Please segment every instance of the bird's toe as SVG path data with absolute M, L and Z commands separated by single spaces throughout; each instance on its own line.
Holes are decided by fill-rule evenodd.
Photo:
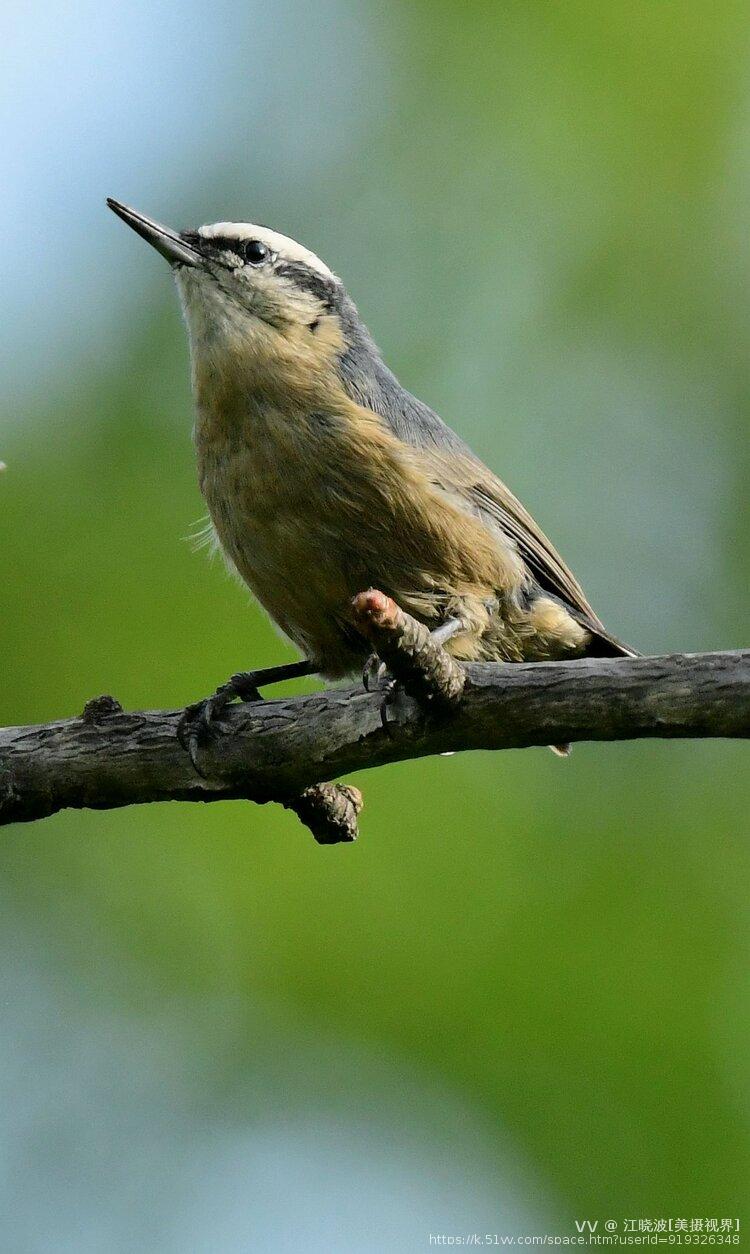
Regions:
M 363 686 L 367 692 L 378 691 L 382 686 L 388 674 L 386 665 L 382 662 L 377 653 L 372 653 L 368 658 L 363 669 L 362 678 Z
M 186 707 L 177 725 L 177 737 L 182 747 L 187 753 L 194 768 L 198 774 L 205 777 L 199 761 L 199 754 L 212 737 L 228 730 L 227 725 L 222 720 L 222 715 L 229 705 L 237 698 L 243 701 L 263 700 L 257 686 L 255 672 L 239 672 L 218 688 L 213 695 Z

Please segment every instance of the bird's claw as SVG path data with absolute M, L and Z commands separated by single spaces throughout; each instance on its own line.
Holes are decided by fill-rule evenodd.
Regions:
M 216 732 L 225 731 L 226 727 L 221 720 L 222 713 L 237 697 L 243 701 L 258 701 L 263 699 L 256 684 L 254 672 L 240 672 L 218 688 L 213 695 L 186 707 L 177 726 L 177 738 L 189 757 L 194 770 L 202 777 L 206 778 L 198 759 L 199 752 Z
M 380 688 L 387 674 L 387 668 L 376 653 L 372 653 L 365 663 L 362 675 L 363 686 L 367 692 L 376 691 Z
M 381 723 L 384 730 L 389 736 L 393 735 L 390 722 L 388 716 L 388 710 L 391 705 L 395 704 L 400 690 L 400 684 L 398 680 L 392 677 L 388 676 L 387 680 L 382 687 L 382 699 L 380 709 L 380 713 Z
M 375 652 L 368 657 L 363 670 L 362 681 L 366 692 L 381 692 L 380 716 L 383 729 L 392 736 L 391 726 L 388 717 L 388 707 L 394 704 L 397 698 L 400 687 L 399 681 L 395 679 L 390 675 L 386 666 Z

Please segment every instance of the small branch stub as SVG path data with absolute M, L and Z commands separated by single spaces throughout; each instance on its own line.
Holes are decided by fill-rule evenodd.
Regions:
M 84 722 L 91 723 L 97 723 L 113 714 L 122 712 L 123 708 L 120 702 L 111 695 L 105 694 L 87 701 L 81 715 Z
M 361 791 L 351 786 L 326 783 L 310 786 L 294 799 L 285 803 L 286 808 L 292 810 L 311 831 L 317 843 L 327 845 L 339 843 L 350 843 L 356 840 L 358 833 L 358 816 L 364 806 Z

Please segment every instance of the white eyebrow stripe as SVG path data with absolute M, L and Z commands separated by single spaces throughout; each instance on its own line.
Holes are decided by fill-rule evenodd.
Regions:
M 332 279 L 336 277 L 326 264 L 311 251 L 292 239 L 263 226 L 246 223 L 221 222 L 200 227 L 198 233 L 203 238 L 210 239 L 219 237 L 244 241 L 251 238 L 257 238 L 286 260 L 305 264 L 322 275 Z

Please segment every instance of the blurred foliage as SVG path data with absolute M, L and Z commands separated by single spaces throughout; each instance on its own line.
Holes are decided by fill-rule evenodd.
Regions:
M 263 1097 L 277 1112 L 296 1109 L 307 1086 L 294 1060 L 306 1040 L 340 1058 L 315 1101 L 346 1122 L 349 1048 L 431 1078 L 435 1111 L 460 1095 L 523 1165 L 522 1202 L 567 1232 L 574 1216 L 737 1215 L 747 1190 L 749 1101 L 748 902 L 750 785 L 742 743 L 579 745 L 567 765 L 536 751 L 408 763 L 362 777 L 367 805 L 357 846 L 319 849 L 289 815 L 271 807 L 163 805 L 119 813 L 69 814 L 2 834 L 0 861 L 9 959 L 64 992 L 45 1024 L 49 1051 L 58 1020 L 84 1007 L 89 1022 L 155 1022 L 175 1006 L 165 1073 L 192 1067 L 174 1107 L 214 1110 L 255 1075 L 260 1050 L 277 1055 Z M 256 146 L 240 124 L 223 174 L 184 193 L 197 218 L 256 217 L 305 240 L 341 273 L 403 383 L 434 404 L 524 498 L 562 549 L 611 629 L 649 651 L 748 645 L 747 423 L 748 419 L 750 84 L 746 10 L 738 4 L 664 3 L 433 3 L 352 6 L 345 35 L 378 70 L 381 91 L 316 92 L 343 53 L 306 60 L 303 25 L 276 86 L 290 126 L 305 105 L 307 144 L 350 110 L 354 121 L 339 145 L 300 165 L 277 158 L 272 100 Z M 24 409 L 3 435 L 2 722 L 36 721 L 77 713 L 91 695 L 112 691 L 126 707 L 177 706 L 206 693 L 233 670 L 293 656 L 240 588 L 182 541 L 203 511 L 192 464 L 187 347 L 167 275 L 141 244 L 107 222 L 112 301 L 136 287 L 112 340 L 96 359 L 82 352 L 54 386 L 34 389 L 32 360 Z M 116 1076 L 91 1092 L 71 1063 L 79 1109 L 103 1121 L 120 1093 Z M 253 1127 L 262 1103 L 257 1094 L 241 1100 L 237 1117 Z M 251 47 L 252 22 L 237 9 L 235 33 Z M 346 1231 L 320 1248 L 366 1248 Z M 133 1096 L 148 1140 L 149 1103 Z M 170 205 L 141 206 L 168 221 Z M 47 1168 L 29 1151 L 42 1188 Z M 496 1219 L 509 1200 L 498 1182 Z M 377 1118 L 378 1080 L 366 1115 Z M 240 119 L 243 83 L 232 80 Z M 22 1010 L 9 994 L 4 1017 Z

